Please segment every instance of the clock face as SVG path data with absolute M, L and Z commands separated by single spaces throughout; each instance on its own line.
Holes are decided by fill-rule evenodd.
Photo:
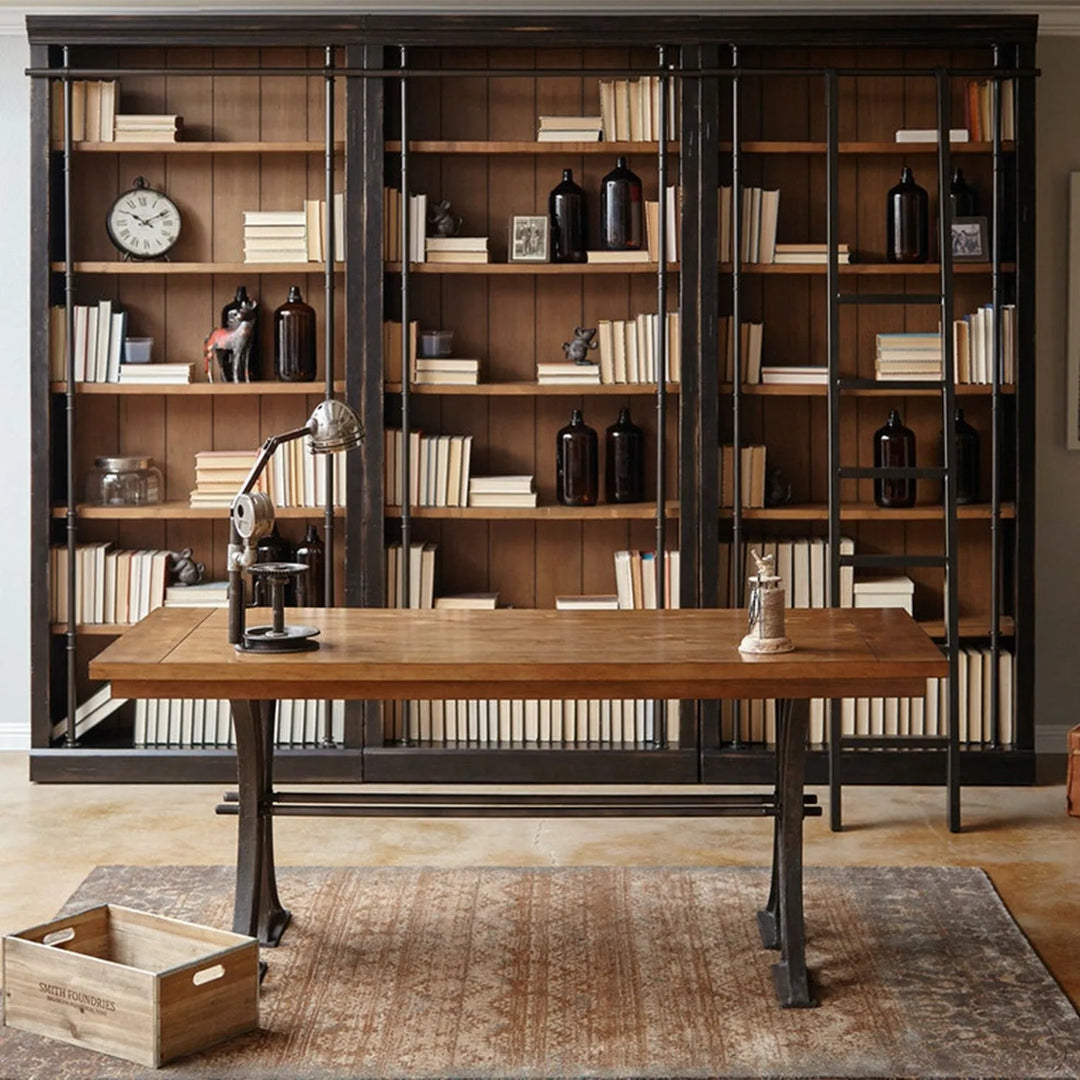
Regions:
M 109 237 L 118 249 L 131 258 L 151 259 L 163 256 L 175 245 L 180 232 L 181 218 L 178 208 L 165 194 L 150 188 L 139 177 L 134 188 L 124 193 L 114 202 L 107 215 L 106 224 Z

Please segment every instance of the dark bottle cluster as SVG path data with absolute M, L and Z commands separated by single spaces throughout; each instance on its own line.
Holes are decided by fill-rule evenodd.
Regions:
M 573 506 L 593 506 L 599 501 L 599 457 L 597 432 L 585 423 L 581 409 L 573 409 L 569 424 L 558 432 L 556 438 L 556 497 L 559 504 Z M 644 432 L 630 419 L 629 408 L 620 409 L 618 420 L 606 430 L 605 500 L 609 503 L 634 503 L 644 500 Z
M 888 191 L 886 223 L 886 260 L 893 263 L 925 263 L 930 257 L 929 202 L 927 191 L 916 182 L 911 168 L 905 166 L 899 183 Z M 949 203 L 950 221 L 978 215 L 978 196 L 975 188 L 965 180 L 962 169 L 955 168 L 950 182 Z
M 314 607 L 325 606 L 325 546 L 319 535 L 315 525 L 308 526 L 304 540 L 295 548 L 288 539 L 281 536 L 275 523 L 270 534 L 259 540 L 256 549 L 256 563 L 278 562 L 303 564 L 308 567 L 307 571 L 293 575 L 285 589 L 285 606 Z M 271 601 L 269 585 L 261 575 L 252 575 L 253 586 L 252 601 L 255 606 L 269 606 Z
M 618 157 L 615 168 L 601 180 L 598 249 L 615 251 L 640 250 L 644 244 L 643 188 L 640 178 L 630 170 L 625 157 Z M 552 231 L 552 261 L 558 263 L 578 263 L 587 261 L 589 242 L 589 223 L 586 193 L 574 180 L 572 169 L 564 169 L 562 181 L 549 193 L 548 208 Z

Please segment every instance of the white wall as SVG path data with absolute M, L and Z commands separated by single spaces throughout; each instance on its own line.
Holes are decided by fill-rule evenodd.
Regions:
M 0 709 L 0 750 L 29 747 L 29 477 L 30 461 L 29 390 L 29 81 L 23 73 L 29 62 L 29 49 L 22 28 L 15 33 L 0 33 L 0 213 L 0 324 L 7 347 L 0 355 L 0 503 L 4 507 L 0 529 L 0 686 L 5 704 Z

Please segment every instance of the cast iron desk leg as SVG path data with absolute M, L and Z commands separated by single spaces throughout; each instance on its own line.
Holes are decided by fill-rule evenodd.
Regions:
M 805 936 L 802 889 L 805 756 L 808 714 L 808 701 L 778 700 L 776 800 L 771 886 L 766 908 L 758 913 L 759 930 L 764 947 L 780 949 L 780 960 L 772 967 L 777 994 L 783 1007 L 808 1007 L 816 1005 L 810 994 L 805 958 Z
M 238 772 L 238 842 L 236 888 L 233 924 L 233 932 L 257 937 L 263 945 L 277 945 L 291 915 L 281 904 L 277 892 L 273 845 L 273 736 L 276 701 L 233 700 L 231 704 L 234 722 Z

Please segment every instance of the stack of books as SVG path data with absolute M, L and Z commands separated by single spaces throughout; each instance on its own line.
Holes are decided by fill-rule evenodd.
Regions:
M 960 319 L 954 321 L 954 364 L 957 383 L 990 384 L 993 380 L 993 366 L 995 362 L 995 322 L 993 305 L 988 303 Z M 1001 383 L 1008 384 L 1015 383 L 1016 359 L 1015 304 L 1004 304 L 1001 311 L 1002 361 Z
M 328 251 L 326 201 L 317 199 L 304 200 L 305 233 L 307 257 L 307 261 L 324 262 Z M 334 213 L 333 226 L 334 239 L 333 252 L 334 261 L 344 261 L 345 214 L 344 194 L 339 192 L 334 195 L 333 209 Z
M 603 121 L 601 116 L 546 116 L 539 116 L 537 142 L 590 141 L 600 141 L 603 133 Z
M 410 543 L 408 555 L 409 577 L 409 597 L 406 605 L 404 593 L 404 556 L 401 542 L 391 542 L 386 548 L 387 608 L 417 608 L 432 609 L 434 604 L 435 556 L 438 545 L 430 542 L 416 541 Z
M 599 86 L 601 125 L 605 139 L 609 141 L 656 141 L 659 137 L 661 106 L 661 84 L 658 76 L 642 76 L 637 78 L 601 80 Z M 667 140 L 678 140 L 675 80 L 668 80 L 667 93 Z
M 413 377 L 414 383 L 420 385 L 478 385 L 479 359 L 474 359 L 449 357 L 447 358 L 416 358 L 413 363 L 414 372 Z
M 469 481 L 469 507 L 535 507 L 537 503 L 537 494 L 534 487 L 534 479 L 532 475 L 506 475 L 502 476 L 491 476 L 471 477 Z
M 429 237 L 424 240 L 426 262 L 433 263 L 457 264 L 464 263 L 489 263 L 488 244 L 488 237 L 455 237 Z
M 828 367 L 813 365 L 804 366 L 785 365 L 761 367 L 761 384 L 786 385 L 828 385 Z
M 657 561 L 654 551 L 622 550 L 614 553 L 615 576 L 618 607 L 622 609 L 656 609 L 658 605 Z M 680 606 L 679 592 L 680 554 L 678 550 L 669 550 L 664 553 L 664 608 L 676 608 Z
M 308 261 L 307 218 L 305 210 L 255 210 L 243 212 L 244 230 L 244 263 L 304 263 Z
M 195 487 L 189 494 L 189 506 L 196 507 L 228 508 L 254 465 L 257 453 L 249 450 L 206 450 L 195 453 Z M 266 472 L 257 481 L 255 490 L 265 490 Z
M 600 382 L 604 384 L 656 383 L 658 376 L 657 338 L 660 320 L 656 313 L 640 313 L 631 320 L 598 320 L 596 338 L 598 342 L 597 354 L 600 370 Z M 680 378 L 681 352 L 679 312 L 668 312 L 666 320 L 666 373 L 668 382 L 678 382 Z
M 740 212 L 740 245 L 739 258 L 742 263 L 773 263 L 775 254 L 780 191 L 742 186 Z M 734 231 L 732 217 L 734 211 L 731 186 L 721 186 L 719 190 L 720 262 L 731 263 L 734 257 L 733 242 Z
M 598 363 L 580 364 L 572 362 L 538 362 L 537 367 L 537 381 L 539 385 L 568 384 L 588 386 L 587 385 L 601 385 L 601 370 Z
M 647 263 L 651 261 L 649 252 L 647 248 L 632 250 L 587 250 L 587 263 L 617 265 L 624 264 Z
M 114 142 L 116 114 L 119 96 L 119 88 L 116 80 L 104 81 L 71 80 L 71 133 L 73 142 Z M 52 129 L 58 138 L 63 136 L 63 85 L 58 82 L 53 85 L 53 106 Z
M 741 382 L 752 384 L 759 382 L 762 368 L 763 323 L 740 323 L 739 328 L 739 342 L 741 373 Z M 735 324 L 732 316 L 721 316 L 718 321 L 719 364 L 723 377 L 722 382 L 733 383 L 735 376 Z
M 741 502 L 743 509 L 764 507 L 765 478 L 766 468 L 766 446 L 760 445 L 744 445 L 740 447 L 740 468 Z M 734 446 L 724 444 L 721 448 L 720 469 L 720 507 L 732 507 L 734 503 Z
M 488 593 L 478 592 L 445 596 L 436 598 L 434 605 L 435 609 L 452 610 L 492 610 L 496 608 L 499 594 L 495 592 Z
M 938 141 L 939 132 L 937 128 L 929 129 L 901 129 L 896 131 L 894 140 L 898 143 L 919 143 L 923 142 L 934 143 Z M 967 128 L 949 130 L 949 143 L 965 143 L 969 141 L 969 132 Z
M 826 264 L 828 260 L 828 246 L 824 243 L 791 243 L 787 244 L 776 244 L 772 261 L 777 264 Z M 850 264 L 850 245 L 840 242 L 837 246 L 837 261 L 839 265 Z
M 76 382 L 119 382 L 124 345 L 127 328 L 127 316 L 116 301 L 106 299 L 92 305 L 76 304 L 73 310 L 74 334 L 74 373 Z M 66 313 L 64 306 L 53 306 L 50 311 L 50 379 L 63 382 L 66 378 L 66 346 L 67 336 Z
M 226 607 L 228 602 L 227 595 L 228 581 L 210 581 L 189 585 L 173 585 L 166 588 L 164 598 L 164 607 Z
M 410 431 L 409 454 L 409 500 L 411 506 L 449 507 L 469 505 L 469 477 L 473 435 L 425 435 L 421 430 Z M 384 481 L 387 504 L 395 506 L 402 505 L 405 478 L 404 463 L 404 442 L 401 430 L 387 428 L 384 433 Z
M 594 594 L 586 595 L 556 596 L 555 601 L 556 610 L 618 610 L 620 606 L 618 594 Z
M 876 334 L 875 376 L 879 381 L 938 380 L 942 379 L 942 344 L 940 332 L 898 332 Z
M 877 575 L 865 577 L 854 582 L 854 608 L 903 608 L 909 615 L 913 614 L 913 603 L 914 583 L 910 577 L 902 575 Z
M 116 114 L 113 134 L 116 142 L 139 143 L 167 143 L 179 141 L 183 122 L 182 116 L 171 114 Z
M 178 385 L 191 383 L 193 362 L 174 362 L 169 363 L 129 364 L 123 363 L 119 365 L 119 383 L 126 385 Z
M 965 101 L 965 114 L 967 126 L 971 133 L 971 138 L 976 141 L 988 141 L 992 139 L 994 120 L 993 112 L 992 83 L 986 80 L 971 80 L 966 84 Z M 1004 140 L 1011 140 L 1015 138 L 1014 116 L 1015 84 L 1013 79 L 1001 80 L 1001 128 L 1000 137 Z
M 677 263 L 679 259 L 679 232 L 681 221 L 682 190 L 671 184 L 667 189 L 665 201 L 665 261 L 669 263 Z M 646 200 L 644 204 L 645 210 L 644 220 L 649 258 L 650 262 L 659 262 L 659 221 L 660 205 L 659 201 Z

